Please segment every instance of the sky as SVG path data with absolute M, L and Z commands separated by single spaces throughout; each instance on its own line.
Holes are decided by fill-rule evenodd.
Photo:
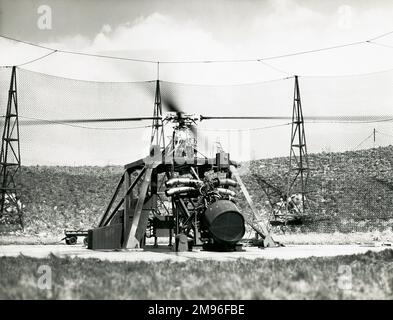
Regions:
M 384 0 L 372 1 L 353 0 L 347 1 L 314 1 L 286 0 L 264 1 L 233 1 L 229 0 L 207 1 L 109 1 L 92 0 L 88 1 L 26 1 L 0 0 L 0 30 L 2 34 L 58 49 L 72 50 L 146 59 L 161 60 L 252 59 L 370 39 L 375 36 L 393 30 L 393 2 Z M 385 69 L 393 66 L 390 62 L 391 49 L 367 45 L 288 59 L 270 60 L 269 64 L 290 74 L 334 74 L 361 73 Z M 59 54 L 32 65 L 28 68 L 81 79 L 92 78 L 120 80 L 132 80 L 136 77 L 156 78 L 155 66 L 135 65 L 131 63 L 118 63 Z M 266 66 L 248 65 L 244 63 L 210 67 L 211 71 L 203 67 L 190 65 L 172 66 L 162 66 L 161 75 L 164 80 L 198 83 L 229 81 L 233 82 L 256 81 L 286 75 Z M 49 51 L 17 45 L 17 54 L 8 54 L 13 44 L 2 41 L 0 45 L 7 48 L 0 58 L 7 64 L 22 62 L 41 55 Z M 49 7 L 51 14 L 50 29 L 43 29 L 38 24 L 43 14 L 39 9 Z M 122 72 L 126 68 L 133 68 L 141 74 L 136 75 Z M 99 63 L 101 72 L 84 72 Z M 231 69 L 221 77 L 219 71 Z M 393 35 L 383 40 L 393 42 Z M 67 67 L 58 61 L 67 61 Z
M 393 1 L 374 1 L 352 0 L 310 1 L 305 0 L 243 1 L 220 0 L 212 1 L 100 1 L 96 0 L 84 1 L 70 0 L 22 1 L 0 0 L 0 34 L 57 49 L 158 61 L 255 59 L 367 40 L 393 30 Z M 56 53 L 20 68 L 52 75 L 80 80 L 121 82 L 159 79 L 170 82 L 209 85 L 228 85 L 261 82 L 282 79 L 295 74 L 299 74 L 305 115 L 391 114 L 393 72 L 381 72 L 393 69 L 393 48 L 366 43 L 356 46 L 259 62 L 187 64 L 160 64 L 158 76 L 157 64 L 94 58 L 62 53 Z M 238 90 L 231 87 L 204 91 L 196 87 L 175 87 L 186 111 L 234 115 L 244 114 L 261 115 L 291 114 L 293 91 L 293 80 L 283 80 L 277 84 Z M 40 139 L 29 145 L 30 164 L 35 161 L 53 164 L 60 160 L 67 163 L 125 163 L 127 159 L 142 155 L 149 135 L 149 129 L 137 133 L 130 130 L 125 134 L 135 143 L 129 152 L 100 160 L 100 140 L 83 139 L 89 146 L 89 151 L 71 160 L 66 155 L 74 151 L 63 144 L 60 149 L 65 151 L 52 155 L 48 149 L 46 159 L 41 158 Z M 368 136 L 375 125 L 359 125 L 345 126 L 309 124 L 305 131 L 309 133 L 309 151 L 314 152 L 325 150 L 348 150 Z M 254 131 L 244 134 L 251 140 L 246 157 L 268 157 L 286 155 L 289 150 L 289 126 L 270 130 Z M 19 65 L 51 52 L 0 38 L 0 65 Z M 202 128 L 207 130 L 231 128 L 257 128 L 271 125 L 267 123 L 252 122 L 201 123 Z M 151 115 L 151 95 L 136 101 L 139 105 L 131 107 L 130 114 Z M 46 145 L 59 146 L 61 136 L 68 134 L 64 128 L 56 127 L 58 139 L 47 137 Z M 118 134 L 106 133 L 107 144 L 117 146 L 109 154 L 118 152 Z M 393 47 L 393 33 L 375 41 Z M 380 131 L 393 135 L 389 124 L 378 124 Z M 105 116 L 116 116 L 120 111 L 114 107 L 106 111 Z M 222 143 L 233 140 L 229 134 L 220 132 Z M 390 144 L 386 134 L 380 143 Z M 71 111 L 65 111 L 64 116 L 72 117 Z M 243 151 L 237 151 L 239 156 L 245 155 Z M 54 90 L 53 96 L 62 94 Z M 80 141 L 75 134 L 75 144 Z M 56 109 L 54 105 L 47 106 Z

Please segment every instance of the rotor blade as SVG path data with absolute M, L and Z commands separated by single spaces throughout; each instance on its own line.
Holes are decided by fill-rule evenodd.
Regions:
M 162 119 L 159 117 L 144 117 L 122 118 L 106 118 L 84 119 L 63 119 L 59 120 L 45 119 L 38 119 L 32 118 L 22 117 L 20 118 L 29 119 L 24 121 L 23 122 L 24 125 L 38 125 L 57 124 L 61 124 L 84 123 L 92 123 L 115 122 L 121 122 L 140 121 L 151 120 Z
M 169 112 L 173 112 L 180 113 L 182 112 L 180 108 L 177 104 L 173 95 L 169 93 L 165 93 L 165 94 L 161 96 L 161 100 L 164 105 Z
M 357 123 L 368 122 L 384 122 L 393 121 L 393 116 L 389 115 L 385 116 L 376 115 L 364 116 L 355 116 L 349 115 L 351 116 L 305 116 L 302 118 L 306 121 L 319 121 L 348 122 Z M 292 120 L 292 117 L 284 116 L 201 116 L 200 119 L 203 120 L 238 120 L 236 119 L 245 120 L 254 120 L 258 119 L 267 120 Z
M 165 93 L 161 98 L 162 103 L 164 104 L 169 112 L 174 112 L 180 117 L 183 112 L 177 104 L 174 97 L 173 98 L 173 94 L 169 93 Z M 196 137 L 197 133 L 196 126 L 192 125 L 191 127 L 190 125 L 190 129 Z
M 354 123 L 359 122 L 359 123 L 366 122 L 388 122 L 393 120 L 393 116 L 391 115 L 383 115 L 385 116 L 379 115 L 359 116 L 353 115 L 349 115 L 347 116 L 312 116 L 304 117 L 305 120 L 310 121 L 322 121 L 339 122 L 350 122 Z
M 250 119 L 263 119 L 267 120 L 292 119 L 292 117 L 284 116 L 200 116 L 200 119 L 203 120 L 221 120 L 242 119 L 246 120 Z

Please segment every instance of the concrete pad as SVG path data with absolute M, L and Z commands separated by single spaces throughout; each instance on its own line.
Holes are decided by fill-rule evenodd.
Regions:
M 294 245 L 283 247 L 261 249 L 256 247 L 244 247 L 244 251 L 232 252 L 209 252 L 198 249 L 188 252 L 181 252 L 177 253 L 172 251 L 166 246 L 162 246 L 158 248 L 148 248 L 144 250 L 99 251 L 88 250 L 83 245 L 75 245 L 73 246 L 60 244 L 58 245 L 4 245 L 0 246 L 0 256 L 17 256 L 20 254 L 31 257 L 40 258 L 45 258 L 51 253 L 59 257 L 63 257 L 94 258 L 102 260 L 115 261 L 128 261 L 133 262 L 137 261 L 156 262 L 167 260 L 175 262 L 183 262 L 194 259 L 201 260 L 232 261 L 240 258 L 249 259 L 284 259 L 307 258 L 312 256 L 319 257 L 326 257 L 342 255 L 360 254 L 369 251 L 382 251 L 388 247 L 382 246 L 342 245 Z

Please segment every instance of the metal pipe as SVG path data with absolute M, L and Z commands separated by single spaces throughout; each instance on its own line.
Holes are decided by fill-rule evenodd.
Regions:
M 220 178 L 222 179 L 217 178 L 213 180 L 216 186 L 224 186 L 237 187 L 238 185 L 236 181 L 232 179 L 226 178 Z
M 236 193 L 233 191 L 228 189 L 222 188 L 217 188 L 216 190 L 221 194 L 230 196 L 235 197 Z
M 188 178 L 173 178 L 165 182 L 166 187 L 172 187 L 180 184 L 191 185 L 199 185 L 203 182 L 202 181 L 194 179 Z
M 172 196 L 177 194 L 186 193 L 192 192 L 198 190 L 192 187 L 175 187 L 177 188 L 172 188 L 165 191 L 166 196 Z

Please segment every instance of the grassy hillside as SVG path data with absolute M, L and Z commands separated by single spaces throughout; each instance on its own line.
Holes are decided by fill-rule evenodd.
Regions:
M 22 201 L 25 206 L 24 211 L 24 215 L 25 231 L 29 233 L 58 233 L 67 228 L 88 228 L 94 226 L 106 207 L 120 177 L 123 171 L 122 167 L 23 167 L 20 184 L 23 191 L 22 196 Z
M 338 153 L 322 153 L 309 155 L 309 164 L 311 169 L 308 184 L 310 207 L 310 213 L 315 222 L 302 227 L 303 231 L 363 231 L 389 229 L 393 226 L 393 146 L 388 147 Z M 267 199 L 258 183 L 258 177 L 263 177 L 285 190 L 287 171 L 289 158 L 275 158 L 271 159 L 254 161 L 249 164 L 249 170 L 245 173 L 244 178 L 256 203 L 262 207 Z
M 228 262 L 191 260 L 182 263 L 166 261 L 161 263 L 149 262 L 112 262 L 93 259 L 69 258 L 59 258 L 53 255 L 43 259 L 39 259 L 22 256 L 0 258 L 0 269 L 2 273 L 0 280 L 0 299 L 213 299 L 389 299 L 393 299 L 393 250 L 389 249 L 378 253 L 370 251 L 364 254 L 324 258 L 318 256 L 305 259 L 281 260 L 258 259 L 254 260 L 240 259 Z M 46 290 L 39 289 L 37 284 L 40 276 L 38 269 L 42 265 L 51 267 L 51 288 Z
M 341 232 L 380 230 L 391 229 L 393 224 L 393 146 L 364 150 L 354 152 L 313 154 L 309 156 L 311 171 L 309 182 L 312 222 L 300 227 L 295 227 L 291 231 L 343 231 Z M 66 228 L 88 228 L 94 225 L 104 210 L 123 171 L 122 167 L 35 167 L 22 167 L 22 176 L 20 182 L 23 191 L 22 200 L 25 206 L 24 212 L 26 232 L 59 234 Z M 260 209 L 267 209 L 266 198 L 258 182 L 258 177 L 263 177 L 278 186 L 284 189 L 288 164 L 287 157 L 253 161 L 243 166 L 243 178 L 255 202 Z

